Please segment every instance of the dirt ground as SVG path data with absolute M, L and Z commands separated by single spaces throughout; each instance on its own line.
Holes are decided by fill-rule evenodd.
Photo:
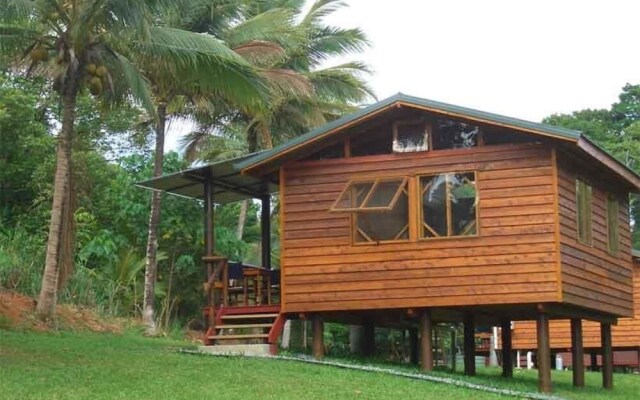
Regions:
M 41 331 L 62 327 L 67 330 L 72 330 L 102 332 L 121 332 L 124 324 L 124 320 L 112 319 L 106 319 L 91 310 L 79 308 L 74 306 L 64 304 L 56 306 L 56 320 L 49 323 L 43 322 L 36 318 L 35 313 L 36 302 L 33 298 L 8 290 L 0 288 L 0 328 L 29 329 Z

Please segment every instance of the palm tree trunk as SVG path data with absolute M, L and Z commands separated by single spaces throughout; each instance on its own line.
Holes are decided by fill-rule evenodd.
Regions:
M 148 228 L 148 239 L 146 252 L 145 275 L 143 306 L 143 311 L 142 315 L 147 334 L 151 335 L 155 335 L 157 330 L 154 313 L 155 285 L 157 270 L 157 248 L 158 246 L 157 233 L 160 216 L 161 199 L 159 191 L 153 191 L 151 201 L 151 207 Z M 156 136 L 154 166 L 154 177 L 161 176 L 164 156 L 165 125 L 166 121 L 166 103 L 159 103 L 157 107 L 158 120 L 156 128 Z
M 248 211 L 249 203 L 250 200 L 243 200 L 241 203 L 241 207 L 239 212 L 237 229 L 236 232 L 236 236 L 238 240 L 242 240 L 247 215 Z
M 62 94 L 62 126 L 57 139 L 56 168 L 54 183 L 54 188 L 44 271 L 36 312 L 41 320 L 54 319 L 57 299 L 60 253 L 63 242 L 64 230 L 65 202 L 68 209 L 69 188 L 70 176 L 71 152 L 74 133 L 74 126 L 76 114 L 76 101 L 79 79 L 76 71 L 71 71 L 67 74 L 66 85 Z

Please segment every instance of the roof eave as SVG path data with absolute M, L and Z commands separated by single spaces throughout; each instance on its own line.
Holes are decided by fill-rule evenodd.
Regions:
M 602 149 L 593 142 L 583 135 L 578 139 L 577 146 L 584 151 L 590 156 L 614 172 L 632 186 L 635 190 L 635 192 L 640 192 L 640 176 L 637 174 L 623 163 L 618 160 Z

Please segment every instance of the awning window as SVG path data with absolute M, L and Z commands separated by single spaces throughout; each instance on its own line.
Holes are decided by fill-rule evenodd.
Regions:
M 331 211 L 338 212 L 356 212 L 379 211 L 387 211 L 392 210 L 403 192 L 407 196 L 407 178 L 381 178 L 368 180 L 350 181 L 343 190 L 338 199 L 331 208 Z

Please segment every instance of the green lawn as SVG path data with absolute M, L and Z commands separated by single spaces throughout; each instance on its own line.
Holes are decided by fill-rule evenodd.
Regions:
M 176 353 L 185 343 L 159 339 L 148 339 L 129 334 L 123 336 L 82 333 L 37 333 L 0 330 L 0 396 L 4 399 L 191 399 L 346 399 L 458 399 L 462 398 L 494 399 L 500 396 L 446 385 L 379 374 L 312 365 L 289 361 L 195 356 Z M 570 391 L 570 373 L 555 373 L 554 378 L 559 395 L 576 398 L 638 399 L 640 392 L 640 376 L 615 375 L 616 388 L 612 393 L 599 389 L 599 374 L 588 374 L 587 379 L 590 388 L 579 392 Z M 519 390 L 536 390 L 535 373 L 519 371 L 509 386 L 492 370 L 482 370 L 480 376 L 473 379 L 479 383 L 512 387 Z

